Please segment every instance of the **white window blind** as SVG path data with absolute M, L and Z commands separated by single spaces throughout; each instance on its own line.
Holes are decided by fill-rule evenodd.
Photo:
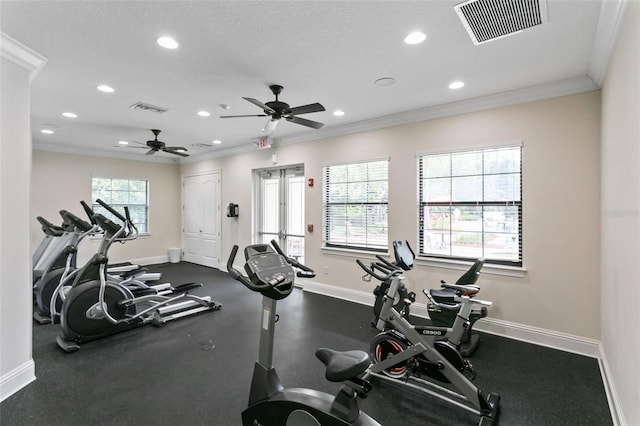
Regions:
M 418 156 L 419 220 L 419 254 L 424 256 L 460 259 L 471 259 L 484 257 L 488 263 L 522 266 L 522 183 L 521 146 L 506 147 Z
M 388 160 L 376 160 L 378 161 L 363 162 L 325 166 L 323 170 L 323 183 L 324 193 L 323 202 L 324 216 L 323 237 L 325 246 L 371 250 L 376 251 L 386 251 L 388 244 Z

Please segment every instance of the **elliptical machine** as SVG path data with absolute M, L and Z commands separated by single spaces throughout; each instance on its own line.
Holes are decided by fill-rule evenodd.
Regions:
M 66 352 L 74 352 L 80 348 L 79 344 L 148 324 L 162 326 L 168 321 L 205 311 L 218 310 L 223 306 L 209 296 L 201 297 L 189 294 L 190 290 L 201 287 L 201 283 L 188 283 L 173 287 L 170 295 L 158 295 L 154 288 L 137 295 L 125 285 L 108 281 L 106 270 L 108 261 L 107 252 L 113 242 L 126 240 L 124 226 L 120 226 L 100 214 L 92 216 L 104 232 L 104 240 L 100 252 L 94 255 L 83 267 L 79 269 L 63 302 L 60 314 L 60 323 L 63 331 L 56 339 L 58 346 Z M 125 207 L 126 218 L 115 212 L 117 217 L 125 223 L 129 221 L 129 210 Z
M 480 274 L 480 270 L 484 264 L 484 259 L 477 259 L 465 273 L 453 284 L 441 280 L 441 289 L 422 289 L 423 294 L 429 299 L 427 307 L 432 326 L 449 328 L 462 327 L 461 333 L 453 332 L 457 337 L 448 339 L 455 344 L 463 357 L 469 357 L 474 353 L 480 342 L 480 336 L 472 331 L 473 326 L 478 320 L 487 316 L 487 306 L 474 307 L 467 318 L 467 322 L 456 324 L 456 319 L 459 315 L 462 305 L 465 301 L 460 296 L 465 296 L 472 298 L 480 292 L 480 287 L 475 284 Z M 385 274 L 398 270 L 407 271 L 413 269 L 415 255 L 407 241 L 397 240 L 393 242 L 395 262 L 390 262 L 377 254 L 376 258 L 380 261 L 371 265 L 373 269 L 377 269 Z M 377 285 L 373 292 L 376 297 L 373 308 L 374 315 L 372 326 L 381 330 L 388 325 L 384 321 L 380 323 L 380 313 L 385 300 L 392 280 L 388 279 Z M 394 308 L 400 312 L 407 321 L 411 322 L 410 315 L 410 306 L 415 300 L 415 293 L 408 291 L 401 280 L 395 296 Z M 367 274 L 362 279 L 366 281 L 371 280 L 371 275 Z
M 227 268 L 231 277 L 245 285 L 249 289 L 263 294 L 259 356 L 254 368 L 248 407 L 242 413 L 243 426 L 265 425 L 294 426 L 292 425 L 322 426 L 345 425 L 380 425 L 359 409 L 359 398 L 365 398 L 372 387 L 363 377 L 371 363 L 369 355 L 365 352 L 357 350 L 341 352 L 325 348 L 318 349 L 315 356 L 327 366 L 325 376 L 330 381 L 343 383 L 342 388 L 336 396 L 313 390 L 300 388 L 286 388 L 282 385 L 272 364 L 275 330 L 275 324 L 278 318 L 276 311 L 277 300 L 287 297 L 293 290 L 295 276 L 312 278 L 316 275 L 311 269 L 284 255 L 276 242 L 271 241 L 273 248 L 265 243 L 247 246 L 244 250 L 246 262 L 244 268 L 248 277 L 232 267 L 239 247 L 235 244 L 227 263 Z M 299 270 L 294 276 L 294 267 Z

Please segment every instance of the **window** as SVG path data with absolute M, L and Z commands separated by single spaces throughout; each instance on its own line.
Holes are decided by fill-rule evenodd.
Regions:
M 325 246 L 346 248 L 363 249 L 377 251 L 386 251 L 388 244 L 388 159 L 377 161 L 353 163 L 327 166 L 323 167 L 324 187 L 323 207 L 324 213 L 324 222 L 323 237 Z
M 419 254 L 425 256 L 458 259 L 471 259 L 484 257 L 488 263 L 522 266 L 522 208 L 521 185 L 521 146 L 506 147 L 418 156 L 419 220 Z
M 94 203 L 92 207 L 96 213 L 100 213 L 113 220 L 117 223 L 121 222 L 110 213 L 94 201 L 100 199 L 108 204 L 124 216 L 124 207 L 128 206 L 132 222 L 133 222 L 140 233 L 148 233 L 148 181 L 144 180 L 120 179 L 110 178 L 92 177 L 92 199 Z

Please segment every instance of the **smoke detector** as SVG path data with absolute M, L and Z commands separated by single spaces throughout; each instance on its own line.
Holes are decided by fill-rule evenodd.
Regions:
M 453 6 L 474 44 L 478 45 L 512 35 L 547 22 L 547 7 L 546 0 L 472 0 Z

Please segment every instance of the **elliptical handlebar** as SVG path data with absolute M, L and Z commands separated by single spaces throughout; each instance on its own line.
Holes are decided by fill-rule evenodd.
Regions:
M 93 216 L 95 213 L 93 210 L 85 201 L 81 200 L 80 203 L 88 217 L 90 221 L 93 225 L 97 225 L 97 224 L 94 219 Z
M 127 219 L 109 205 L 105 202 L 100 199 L 98 199 L 95 201 L 99 204 L 119 219 L 125 223 Z
M 78 229 L 83 233 L 93 230 L 93 226 L 72 213 L 66 210 L 61 210 L 59 213 L 63 218 L 66 221 L 70 222 Z
M 60 236 L 64 233 L 64 228 L 60 226 L 55 225 L 46 219 L 41 216 L 37 216 L 36 220 L 37 219 L 41 225 L 43 231 L 46 235 L 55 236 Z

